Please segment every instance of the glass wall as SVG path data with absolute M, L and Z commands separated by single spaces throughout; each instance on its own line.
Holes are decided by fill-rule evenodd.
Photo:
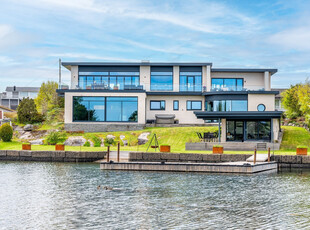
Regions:
M 201 91 L 202 89 L 202 81 L 201 72 L 180 72 L 180 91 Z
M 150 86 L 151 91 L 172 91 L 173 89 L 173 72 L 151 72 L 151 88 Z
M 247 105 L 247 100 L 217 100 L 213 101 L 207 101 L 205 106 L 207 111 L 246 111 L 248 110 Z
M 212 91 L 242 91 L 243 89 L 243 79 L 241 78 L 213 78 L 212 81 Z
M 140 82 L 139 77 L 139 72 L 80 72 L 79 75 L 79 80 L 78 87 L 81 89 L 104 89 L 117 90 L 132 89 L 134 85 L 134 87 L 138 87 Z
M 202 110 L 202 101 L 187 101 L 187 110 Z
M 138 101 L 137 97 L 73 97 L 73 121 L 86 121 L 109 122 L 138 122 L 138 115 L 137 111 L 138 105 Z

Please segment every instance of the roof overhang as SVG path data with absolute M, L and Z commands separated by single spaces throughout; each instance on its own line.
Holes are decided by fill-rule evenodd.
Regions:
M 236 95 L 253 94 L 272 94 L 276 95 L 279 94 L 279 91 L 273 91 L 257 90 L 249 90 L 245 91 L 214 91 L 204 92 L 201 94 L 206 96 L 213 95 Z
M 235 68 L 213 68 L 212 67 L 211 72 L 230 72 L 247 73 L 259 73 L 270 72 L 272 76 L 274 74 L 279 70 L 275 69 L 251 69 Z
M 256 111 L 244 111 L 218 112 L 198 111 L 193 112 L 196 116 L 198 118 L 206 120 L 215 119 L 219 119 L 223 118 L 230 119 L 239 120 L 237 119 L 244 120 L 249 120 L 264 119 L 281 118 L 282 112 L 283 111 L 266 111 L 262 112 Z

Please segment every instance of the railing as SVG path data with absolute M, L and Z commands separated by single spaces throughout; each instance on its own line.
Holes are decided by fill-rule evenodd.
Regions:
M 265 91 L 265 90 L 264 86 L 260 85 L 261 86 L 252 85 L 250 86 L 241 87 L 237 86 L 220 87 L 216 87 L 212 86 L 211 91 L 211 92 L 222 91 Z

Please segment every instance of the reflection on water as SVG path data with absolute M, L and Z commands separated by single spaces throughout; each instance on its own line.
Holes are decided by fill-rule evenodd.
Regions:
M 98 164 L 33 163 L 11 162 L 10 163 L 0 162 L 0 229 L 155 229 L 183 229 L 230 228 L 235 229 L 254 228 L 301 229 L 310 227 L 310 172 L 282 172 L 278 174 L 242 175 L 179 173 L 133 172 L 101 171 Z M 104 186 L 113 187 L 112 191 L 107 188 L 103 189 Z

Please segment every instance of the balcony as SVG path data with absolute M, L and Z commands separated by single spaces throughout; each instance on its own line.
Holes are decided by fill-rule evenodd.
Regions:
M 238 86 L 230 86 L 214 87 L 214 86 L 212 87 L 211 92 L 215 92 L 228 91 L 265 91 L 265 90 L 264 86 L 260 85 L 259 86 L 257 85 L 253 85 L 244 87 Z

